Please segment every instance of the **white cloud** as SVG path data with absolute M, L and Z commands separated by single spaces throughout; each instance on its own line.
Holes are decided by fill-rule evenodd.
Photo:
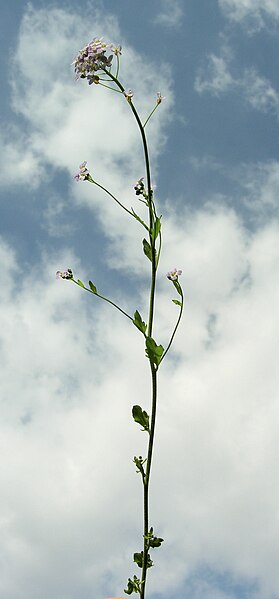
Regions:
M 22 132 L 20 128 L 13 125 L 10 125 L 0 131 L 0 172 L 1 184 L 3 187 L 14 186 L 19 187 L 23 185 L 27 185 L 31 188 L 37 188 L 44 175 L 45 170 L 40 157 L 33 146 L 32 139 L 27 135 Z
M 270 19 L 279 19 L 279 6 L 277 0 L 219 0 L 220 7 L 229 18 L 237 22 L 246 21 L 248 26 L 251 31 L 261 29 L 266 23 L 266 17 L 269 17 L 269 23 L 271 23 Z
M 233 90 L 237 92 L 255 109 L 264 113 L 272 113 L 279 119 L 279 93 L 274 88 L 271 82 L 260 74 L 254 67 L 245 68 L 238 76 L 232 76 L 230 64 L 232 57 L 228 52 L 221 49 L 219 57 L 214 54 L 210 54 L 207 58 L 207 62 L 206 66 L 198 70 L 194 86 L 196 91 L 200 94 L 209 93 L 216 97 Z
M 182 6 L 181 0 L 161 0 L 161 10 L 158 14 L 155 19 L 155 23 L 157 23 L 169 27 L 175 27 L 181 24 L 184 12 Z
M 214 96 L 218 96 L 222 93 L 226 92 L 234 85 L 234 81 L 229 71 L 228 65 L 224 57 L 218 57 L 214 54 L 209 54 L 206 69 L 199 69 L 198 73 L 195 80 L 195 89 L 198 93 L 209 92 Z
M 275 160 L 268 162 L 242 166 L 241 171 L 235 174 L 241 180 L 245 193 L 243 199 L 244 203 L 249 209 L 253 215 L 258 225 L 266 222 L 272 217 L 278 217 L 279 209 L 279 164 Z
M 245 97 L 253 108 L 265 113 L 273 112 L 279 119 L 279 93 L 276 91 L 268 80 L 257 73 L 255 68 L 245 69 L 241 83 Z
M 131 464 L 132 456 L 138 451 L 143 452 L 145 439 L 132 422 L 130 415 L 132 403 L 143 403 L 148 410 L 149 383 L 147 366 L 140 337 L 119 314 L 99 303 L 70 283 L 54 280 L 53 274 L 58 265 L 76 264 L 75 256 L 46 257 L 36 270 L 26 274 L 22 284 L 16 283 L 18 265 L 9 247 L 2 243 L 1 247 L 5 292 L 0 313 L 2 410 L 1 415 L 1 452 L 3 465 L 0 476 L 1 497 L 0 520 L 2 524 L 1 545 L 6 560 L 1 566 L 2 595 L 8 599 L 29 598 L 33 588 L 43 598 L 88 596 L 93 587 L 96 595 L 119 594 L 130 569 L 130 558 L 136 546 L 139 522 L 134 513 L 140 513 L 140 484 Z M 178 262 L 184 269 L 182 282 L 186 293 L 186 312 L 175 345 L 176 362 L 172 358 L 162 366 L 160 377 L 160 397 L 154 470 L 152 508 L 154 525 L 167 541 L 156 558 L 157 573 L 151 577 L 151 587 L 167 595 L 203 562 L 247 582 L 257 579 L 263 599 L 270 599 L 278 587 L 278 531 L 275 525 L 279 490 L 276 480 L 278 401 L 278 326 L 279 284 L 277 275 L 279 264 L 278 223 L 271 223 L 253 235 L 247 233 L 234 212 L 212 206 L 203 211 L 164 218 L 167 242 L 161 267 Z M 176 307 L 169 303 L 172 296 L 170 284 L 159 277 L 157 336 L 164 344 L 175 317 Z M 135 291 L 134 306 L 141 307 Z

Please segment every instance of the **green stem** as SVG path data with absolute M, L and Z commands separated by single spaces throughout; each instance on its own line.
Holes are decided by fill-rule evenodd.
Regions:
M 175 335 L 177 330 L 182 316 L 184 301 L 183 294 L 181 290 L 181 303 L 179 315 L 174 329 L 172 334 L 168 345 L 161 357 L 160 364 L 166 355 L 169 350 L 171 346 Z
M 150 119 L 154 113 L 156 109 L 157 109 L 159 104 L 157 102 L 155 106 L 147 118 L 143 125 L 143 127 L 144 129 Z
M 106 188 L 96 181 L 90 176 L 90 179 L 88 179 L 98 187 L 104 191 L 123 209 L 132 216 L 134 217 L 134 214 L 126 207 L 109 191 Z
M 145 599 L 145 590 L 149 547 L 147 537 L 149 530 L 149 485 L 152 459 L 155 429 L 157 400 L 157 367 L 149 360 L 151 369 L 152 387 L 152 396 L 151 421 L 148 448 L 146 471 L 144 482 L 143 518 L 144 534 L 142 569 L 140 599 Z M 156 252 L 155 241 L 152 236 L 152 231 L 154 224 L 154 210 L 152 197 L 150 165 L 147 141 L 143 125 L 135 107 L 130 97 L 128 102 L 133 113 L 140 131 L 143 145 L 145 164 L 147 186 L 149 218 L 149 239 L 151 250 L 151 278 L 147 335 L 151 338 L 153 327 L 155 299 L 156 273 L 158 262 L 156 258 Z M 115 76 L 105 69 L 104 70 L 116 84 L 121 91 L 125 94 L 125 89 Z
M 144 518 L 144 538 L 143 561 L 141 585 L 140 599 L 144 599 L 145 595 L 145 590 L 147 570 L 148 553 L 149 547 L 147 537 L 149 530 L 149 485 L 153 451 L 156 418 L 157 398 L 157 368 L 150 362 L 152 382 L 152 407 L 149 439 L 147 459 L 145 476 L 143 482 L 143 486 Z
M 83 284 L 82 288 L 87 291 L 98 297 L 113 306 L 129 319 L 133 322 L 134 322 L 134 319 L 121 308 L 116 304 L 112 301 L 105 297 L 101 295 L 97 292 L 93 292 L 90 288 L 88 288 L 84 285 Z M 81 287 L 81 286 L 75 279 L 71 279 L 73 282 Z

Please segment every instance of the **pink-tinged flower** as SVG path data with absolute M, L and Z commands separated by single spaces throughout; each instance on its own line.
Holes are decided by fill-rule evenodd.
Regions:
M 161 102 L 166 98 L 162 96 L 161 92 L 157 92 L 157 105 L 161 103 Z
M 99 78 L 96 73 L 110 68 L 112 64 L 113 56 L 121 54 L 121 46 L 115 46 L 112 44 L 108 44 L 102 40 L 104 38 L 94 38 L 91 42 L 84 47 L 78 54 L 73 63 L 76 75 L 76 79 L 87 79 L 90 84 L 95 83 L 99 83 Z M 114 54 L 106 55 L 107 51 L 110 51 Z
M 167 276 L 168 279 L 173 281 L 177 281 L 179 276 L 182 274 L 182 270 L 177 270 L 179 269 L 175 268 L 174 269 L 168 272 L 166 276 Z
M 73 279 L 73 274 L 72 270 L 68 268 L 67 270 L 61 271 L 57 271 L 56 274 L 56 278 L 59 279 L 59 278 L 66 279 Z
M 88 180 L 90 176 L 90 174 L 86 166 L 87 162 L 88 161 L 84 161 L 79 167 L 80 170 L 79 171 L 74 177 L 75 180 L 78 181 L 84 180 Z

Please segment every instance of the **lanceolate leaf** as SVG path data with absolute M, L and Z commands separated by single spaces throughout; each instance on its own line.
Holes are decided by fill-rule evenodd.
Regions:
M 77 282 L 77 284 L 83 288 L 85 287 L 82 281 L 78 279 Z
M 142 426 L 145 431 L 149 432 L 149 417 L 146 411 L 142 410 L 142 409 L 139 405 L 135 405 L 134 407 L 133 405 L 132 413 L 134 421 Z
M 178 300 L 174 299 L 173 298 L 172 302 L 177 305 L 182 306 L 182 302 Z
M 143 239 L 143 247 L 144 253 L 151 262 L 152 260 L 152 251 L 151 247 L 149 243 L 146 239 Z
M 91 282 L 93 281 L 89 281 L 89 286 L 92 292 L 95 294 L 97 293 L 97 289 L 96 286 Z
M 161 217 L 156 217 L 155 224 L 154 222 L 154 226 L 152 229 L 151 233 L 153 241 L 155 241 L 157 238 L 160 232 L 161 228 Z

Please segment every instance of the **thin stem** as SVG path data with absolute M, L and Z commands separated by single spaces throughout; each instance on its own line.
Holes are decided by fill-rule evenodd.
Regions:
M 156 270 L 157 266 L 156 261 L 156 254 L 155 243 L 152 238 L 151 233 L 154 223 L 154 217 L 152 207 L 152 198 L 151 179 L 149 158 L 147 142 L 145 132 L 139 116 L 135 107 L 131 99 L 128 100 L 129 104 L 137 122 L 142 138 L 145 162 L 148 195 L 149 221 L 150 228 L 149 229 L 149 236 L 152 255 L 152 259 L 151 286 L 150 290 L 149 313 L 148 336 L 152 336 L 153 321 L 154 315 L 155 292 L 156 276 Z M 105 68 L 104 71 L 116 84 L 123 93 L 125 93 L 125 89 L 116 77 Z
M 143 125 L 143 127 L 144 129 L 150 119 L 154 113 L 156 109 L 157 109 L 159 104 L 157 102 L 155 106 L 147 118 Z
M 168 345 L 163 354 L 162 355 L 160 362 L 161 363 L 164 358 L 169 350 L 171 346 L 175 335 L 177 330 L 182 316 L 184 301 L 183 294 L 181 290 L 181 303 L 179 315 L 174 329 Z
M 117 204 L 121 206 L 122 210 L 123 209 L 132 216 L 134 217 L 134 215 L 132 211 L 131 211 L 120 202 L 114 195 L 103 186 L 91 177 L 91 181 L 98 187 L 107 193 Z
M 90 288 L 88 288 L 84 285 L 82 285 L 82 288 L 87 291 L 98 297 L 113 306 L 129 319 L 133 322 L 134 322 L 134 319 L 121 308 L 111 300 L 101 295 L 96 291 L 97 292 L 93 292 Z M 81 286 L 75 279 L 71 279 L 74 283 L 80 286 Z

